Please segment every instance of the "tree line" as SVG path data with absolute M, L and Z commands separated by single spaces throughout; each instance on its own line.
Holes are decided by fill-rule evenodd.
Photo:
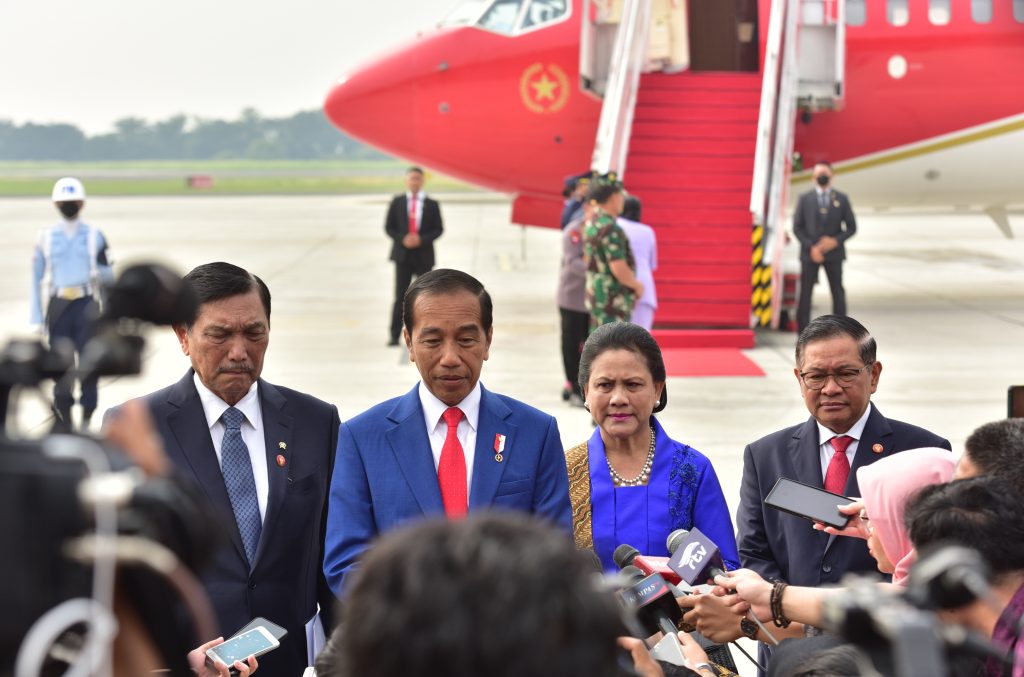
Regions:
M 180 114 L 152 123 L 137 117 L 125 117 L 115 123 L 113 132 L 89 136 L 74 125 L 65 123 L 40 124 L 28 123 L 18 125 L 0 119 L 0 161 L 93 161 L 218 159 L 300 160 L 321 159 L 382 159 L 388 156 L 345 135 L 330 124 L 320 110 L 299 112 L 289 117 L 264 118 L 255 109 L 247 108 L 234 120 L 203 119 Z

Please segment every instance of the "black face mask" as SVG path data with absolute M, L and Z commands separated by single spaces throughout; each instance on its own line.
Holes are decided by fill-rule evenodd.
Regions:
M 57 206 L 60 212 L 68 219 L 74 219 L 78 214 L 81 207 L 78 202 L 58 202 Z
M 830 176 L 823 174 L 816 177 L 816 181 L 818 185 L 824 187 L 828 185 L 830 181 Z

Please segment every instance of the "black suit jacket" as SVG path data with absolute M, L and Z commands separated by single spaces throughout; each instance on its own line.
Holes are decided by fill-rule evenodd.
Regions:
M 438 202 L 428 197 L 423 197 L 422 215 L 417 229 L 422 241 L 421 247 L 412 249 L 406 248 L 402 243 L 402 239 L 409 232 L 408 203 L 406 194 L 398 194 L 392 199 L 387 214 L 384 230 L 393 241 L 390 259 L 398 263 L 406 262 L 419 264 L 415 268 L 428 270 L 434 267 L 435 261 L 433 242 L 443 234 L 443 223 Z
M 845 194 L 830 188 L 827 212 L 822 219 L 817 192 L 813 189 L 800 196 L 793 219 L 793 230 L 795 237 L 801 242 L 801 262 L 811 263 L 810 249 L 823 236 L 832 236 L 839 242 L 838 247 L 825 255 L 826 262 L 845 259 L 845 241 L 856 233 L 856 221 L 849 199 Z
M 784 477 L 823 488 L 817 424 L 813 417 L 804 423 L 771 434 L 747 446 L 745 450 L 740 506 L 737 515 L 739 552 L 742 565 L 755 571 L 767 579 L 780 579 L 794 585 L 813 586 L 837 582 L 848 572 L 877 572 L 876 561 L 870 556 L 865 540 L 848 537 L 833 537 L 813 529 L 810 521 L 763 506 L 763 500 L 778 478 Z M 853 497 L 861 496 L 856 475 L 857 469 L 898 452 L 923 447 L 951 448 L 949 441 L 919 427 L 886 418 L 872 405 L 854 460 L 844 494 Z M 881 445 L 882 452 L 874 453 L 874 445 Z
M 266 513 L 254 567 L 250 572 L 191 368 L 180 382 L 145 397 L 169 457 L 182 475 L 193 478 L 201 487 L 227 531 L 223 544 L 200 576 L 217 615 L 220 630 L 226 638 L 255 617 L 262 616 L 288 630 L 279 648 L 259 659 L 261 672 L 270 675 L 299 676 L 307 664 L 304 624 L 315 614 L 318 601 L 328 635 L 334 599 L 322 574 L 323 546 L 327 494 L 340 422 L 337 408 L 314 397 L 259 380 L 258 387 L 266 447 L 269 487 Z M 285 457 L 283 466 L 276 461 L 279 455 Z

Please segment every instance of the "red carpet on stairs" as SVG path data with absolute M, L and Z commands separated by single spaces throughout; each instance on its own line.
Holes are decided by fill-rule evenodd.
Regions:
M 679 74 L 647 74 L 641 78 L 625 174 L 627 190 L 640 198 L 643 206 L 642 220 L 654 228 L 658 239 L 659 267 L 655 274 L 659 303 L 654 327 L 682 332 L 702 330 L 701 346 L 735 346 L 734 333 L 745 333 L 748 346 L 754 342 L 750 325 L 751 267 L 751 219 L 749 205 L 762 76 L 756 73 L 688 72 Z M 723 330 L 720 342 L 707 344 L 708 330 Z M 733 362 L 739 366 L 745 358 L 733 349 Z M 725 357 L 709 358 L 713 364 L 733 363 Z
M 671 348 L 662 350 L 668 377 L 725 377 L 748 376 L 764 376 L 765 374 L 759 366 L 743 354 L 741 350 L 733 348 Z

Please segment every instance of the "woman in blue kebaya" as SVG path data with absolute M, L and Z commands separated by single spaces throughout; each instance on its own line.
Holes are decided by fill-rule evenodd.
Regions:
M 699 529 L 719 547 L 728 569 L 739 568 L 738 556 L 733 527 L 723 492 L 709 459 L 686 444 L 672 439 L 653 415 L 667 406 L 665 364 L 659 347 L 651 335 L 639 325 L 619 322 L 602 325 L 590 335 L 583 349 L 579 377 L 586 405 L 598 426 L 589 440 L 567 451 L 575 541 L 579 548 L 593 548 L 607 570 L 616 568 L 611 555 L 619 544 L 628 544 L 649 556 L 668 556 L 666 536 L 676 529 Z

